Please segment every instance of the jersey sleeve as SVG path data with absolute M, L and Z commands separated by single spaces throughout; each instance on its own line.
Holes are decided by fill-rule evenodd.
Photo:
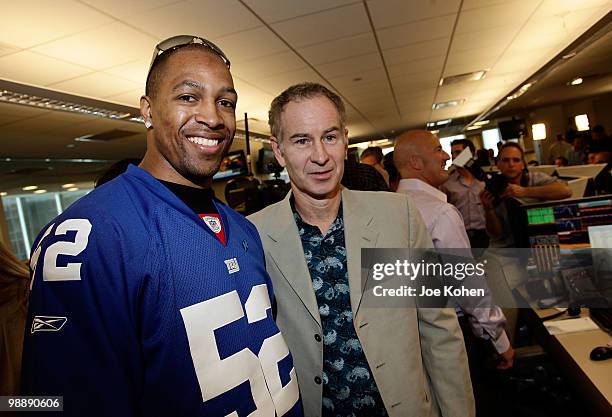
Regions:
M 33 249 L 31 266 L 33 282 L 25 333 L 22 374 L 22 394 L 27 395 L 59 395 L 64 397 L 64 416 L 132 415 L 135 407 L 142 367 L 135 321 L 135 308 L 138 284 L 132 265 L 138 264 L 140 258 L 132 248 L 140 246 L 140 251 L 145 252 L 145 244 L 129 244 L 130 238 L 108 219 L 97 216 L 71 216 L 60 216 L 38 238 Z

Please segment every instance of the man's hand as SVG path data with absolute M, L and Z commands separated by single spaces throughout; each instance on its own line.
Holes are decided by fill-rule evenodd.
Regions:
M 512 368 L 513 364 L 514 357 L 515 353 L 511 345 L 507 351 L 500 354 L 499 355 L 500 360 L 496 368 L 502 370 L 508 369 Z
M 502 198 L 517 197 L 525 197 L 527 194 L 527 190 L 526 188 L 519 185 L 513 184 L 508 184 L 507 188 L 504 191 L 501 195 Z
M 485 190 L 483 190 L 480 194 L 480 198 L 482 203 L 485 210 L 490 210 L 494 209 L 494 203 L 495 197 L 489 191 Z

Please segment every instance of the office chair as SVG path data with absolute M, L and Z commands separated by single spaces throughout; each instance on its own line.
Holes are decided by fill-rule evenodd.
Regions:
M 236 211 L 246 216 L 256 212 L 263 208 L 262 199 L 260 191 L 260 182 L 255 177 L 241 177 L 229 180 L 225 187 L 224 193 L 227 204 Z

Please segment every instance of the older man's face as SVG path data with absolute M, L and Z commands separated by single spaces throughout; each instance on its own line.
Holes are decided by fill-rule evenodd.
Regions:
M 307 196 L 316 199 L 323 199 L 332 198 L 338 194 L 343 173 L 347 149 L 347 131 L 343 128 L 339 113 L 333 104 L 328 98 L 321 96 L 291 102 L 285 106 L 281 114 L 280 132 L 279 137 L 273 141 L 273 148 L 279 163 L 287 169 L 294 194 Z
M 221 161 L 231 144 L 236 129 L 235 112 L 237 96 L 233 86 L 233 80 L 225 64 L 215 55 L 205 50 L 188 49 L 176 51 L 166 62 L 163 73 L 154 96 L 149 99 L 150 107 L 141 101 L 141 105 L 151 114 L 153 140 L 149 142 L 147 152 L 155 160 L 153 175 L 161 179 L 182 183 L 191 182 L 200 185 L 208 183 L 219 168 Z
M 437 137 L 433 135 L 430 135 L 421 142 L 420 143 L 421 154 L 419 155 L 423 162 L 422 177 L 427 183 L 435 187 L 442 185 L 448 178 L 449 174 L 445 167 L 447 162 L 451 157 L 443 150 Z

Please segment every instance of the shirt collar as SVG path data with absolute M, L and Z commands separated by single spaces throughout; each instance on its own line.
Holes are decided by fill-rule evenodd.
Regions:
M 420 191 L 426 193 L 431 196 L 443 202 L 447 202 L 447 198 L 446 194 L 430 185 L 419 179 L 412 179 L 401 179 L 399 183 L 397 191 L 399 192 L 404 190 L 409 191 Z

